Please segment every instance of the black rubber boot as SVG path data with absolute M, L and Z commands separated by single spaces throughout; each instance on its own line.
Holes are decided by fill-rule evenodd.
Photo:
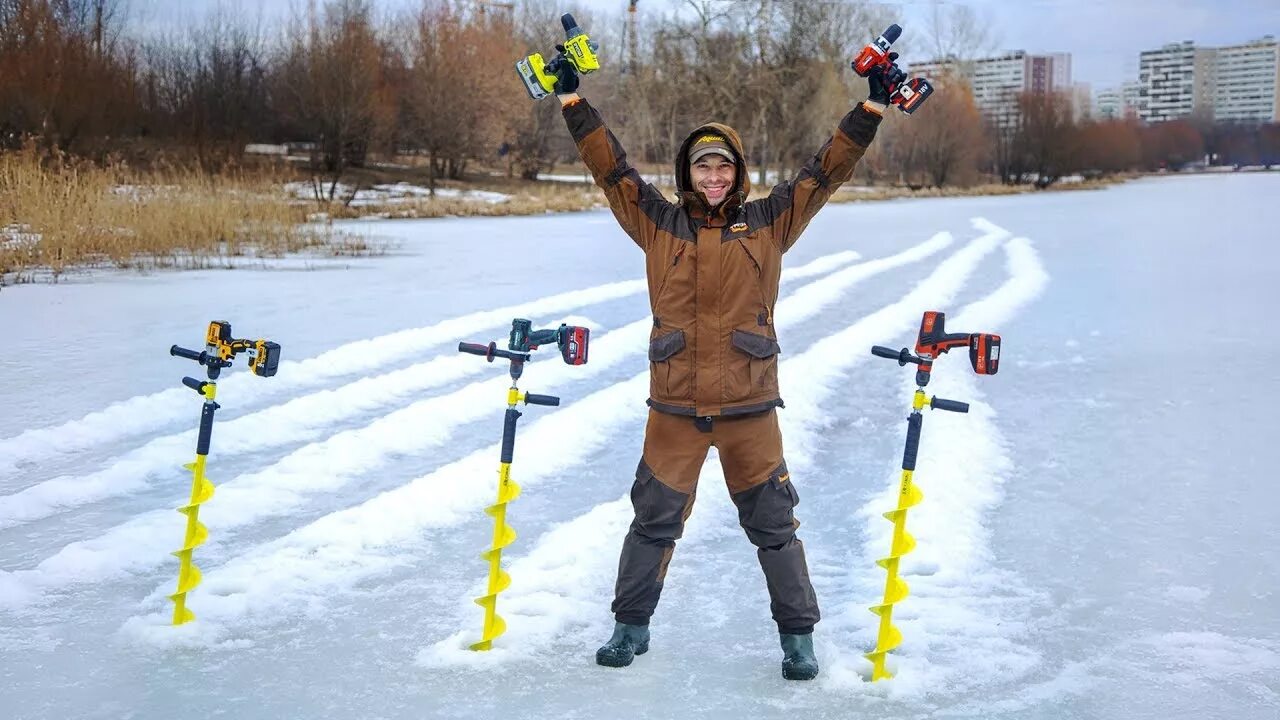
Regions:
M 784 633 L 780 635 L 781 646 L 784 652 L 784 659 L 782 663 L 782 674 L 785 679 L 792 680 L 811 680 L 818 675 L 819 669 L 813 646 L 812 633 L 800 635 Z
M 616 622 L 613 634 L 607 643 L 596 652 L 596 663 L 602 666 L 613 667 L 625 667 L 630 665 L 636 655 L 641 655 L 648 651 L 650 635 L 648 626 L 631 625 Z

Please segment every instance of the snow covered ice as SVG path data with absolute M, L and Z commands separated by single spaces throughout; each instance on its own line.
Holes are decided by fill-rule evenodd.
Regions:
M 1267 363 L 1280 347 L 1269 320 L 1275 305 L 1280 173 L 1145 179 L 1102 191 L 828 205 L 787 257 L 778 311 L 786 456 L 802 500 L 797 512 L 824 618 L 815 635 L 823 674 L 812 684 L 785 683 L 762 575 L 725 491 L 714 450 L 653 624 L 652 650 L 624 671 L 596 667 L 593 654 L 613 625 L 608 609 L 644 427 L 649 317 L 640 254 L 605 211 L 535 217 L 346 223 L 394 249 L 385 256 L 219 271 L 100 275 L 0 290 L 0 674 L 7 717 L 155 718 L 197 713 L 249 718 L 462 717 L 693 717 L 1272 718 L 1280 711 L 1279 492 L 1269 471 L 1280 463 L 1269 400 L 1280 388 Z M 874 563 L 887 549 L 913 373 L 869 354 L 870 345 L 909 345 L 925 309 L 946 310 L 949 330 L 1003 335 L 1001 374 L 975 377 L 961 353 L 938 361 L 928 393 L 971 403 L 970 414 L 926 413 L 916 481 L 926 497 L 906 519 L 919 544 L 901 566 L 912 594 L 894 609 L 905 643 L 889 659 L 895 680 L 866 683 L 883 573 Z M 477 556 L 490 538 L 506 367 L 456 353 L 457 341 L 504 342 L 512 317 L 592 327 L 590 364 L 569 368 L 550 349 L 527 366 L 520 388 L 562 397 L 561 407 L 523 407 L 512 476 L 525 490 L 507 509 L 518 539 L 503 555 L 514 584 L 497 601 L 509 628 L 488 654 L 465 650 L 480 634 L 485 565 Z M 211 539 L 194 553 L 205 580 L 188 598 L 196 623 L 168 626 L 180 533 L 200 400 L 179 381 L 197 368 L 166 353 L 170 344 L 197 346 L 212 319 L 230 320 L 237 334 L 279 341 L 285 359 L 276 378 L 255 378 L 241 365 L 223 374 L 207 472 L 218 491 L 200 512 Z

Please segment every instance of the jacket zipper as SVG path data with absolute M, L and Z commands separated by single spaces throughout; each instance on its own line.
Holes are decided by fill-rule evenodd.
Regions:
M 738 238 L 737 242 L 753 265 L 755 269 L 757 277 L 756 285 L 762 309 L 764 311 L 766 319 L 766 324 L 771 326 L 773 319 L 761 285 L 762 273 L 762 267 L 747 247 L 742 238 Z
M 671 266 L 667 268 L 657 294 L 654 299 L 654 313 L 656 315 L 661 298 L 670 278 L 679 262 L 687 247 L 687 243 L 682 240 L 680 246 L 673 259 Z

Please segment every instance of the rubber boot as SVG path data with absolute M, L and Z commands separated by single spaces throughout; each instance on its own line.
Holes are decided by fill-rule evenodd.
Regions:
M 611 667 L 625 667 L 630 665 L 636 655 L 641 655 L 648 651 L 650 635 L 648 626 L 630 625 L 619 622 L 615 624 L 615 628 L 609 641 L 598 650 L 596 654 L 597 665 Z
M 784 659 L 781 666 L 783 678 L 790 680 L 811 680 L 818 675 L 819 669 L 813 646 L 812 633 L 800 635 L 782 633 L 780 637 L 781 646 L 784 652 Z

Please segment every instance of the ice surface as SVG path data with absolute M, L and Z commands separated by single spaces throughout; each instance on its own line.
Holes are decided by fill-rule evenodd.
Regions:
M 289 266 L 149 275 L 95 274 L 64 285 L 6 287 L 0 295 L 0 407 L 0 668 L 10 717 L 166 717 L 197 707 L 235 717 L 600 717 L 703 717 L 1270 718 L 1280 706 L 1280 626 L 1274 580 L 1280 573 L 1275 421 L 1267 403 L 1280 381 L 1265 365 L 1280 343 L 1264 322 L 1280 295 L 1274 283 L 1280 174 L 1149 179 L 1102 191 L 828 206 L 788 256 L 778 309 L 786 453 L 802 501 L 797 512 L 824 618 L 815 635 L 823 673 L 814 684 L 785 684 L 762 576 L 727 496 L 714 450 L 654 621 L 652 650 L 624 672 L 597 668 L 591 658 L 612 624 L 608 609 L 645 417 L 647 314 L 639 253 L 606 211 L 542 217 L 348 223 L 398 250 L 304 273 Z M 971 403 L 968 415 L 926 411 L 916 480 L 925 497 L 906 519 L 919 544 L 901 566 L 912 593 L 894 609 L 905 643 L 889 657 L 895 680 L 865 682 L 883 571 L 873 563 L 886 552 L 913 371 L 869 355 L 868 345 L 907 346 L 925 309 L 946 310 L 949 331 L 993 331 L 1003 335 L 1001 374 L 975 377 L 961 351 L 938 360 L 928 393 Z M 563 397 L 561 407 L 523 407 L 512 476 L 525 490 L 507 512 L 519 538 L 503 555 L 513 583 L 497 604 L 510 627 L 488 654 L 465 649 L 479 634 L 485 564 L 476 556 L 489 540 L 506 369 L 454 351 L 457 341 L 503 341 L 513 316 L 593 327 L 592 362 L 576 369 L 542 355 L 527 367 L 520 387 Z M 199 400 L 177 382 L 194 367 L 166 354 L 170 343 L 191 345 L 212 318 L 283 343 L 286 361 L 276 378 L 258 379 L 237 366 L 222 378 L 208 473 L 219 489 L 201 513 L 211 540 L 195 552 L 206 578 L 188 599 L 198 621 L 176 629 L 166 624 L 184 518 L 172 510 L 185 496 Z

